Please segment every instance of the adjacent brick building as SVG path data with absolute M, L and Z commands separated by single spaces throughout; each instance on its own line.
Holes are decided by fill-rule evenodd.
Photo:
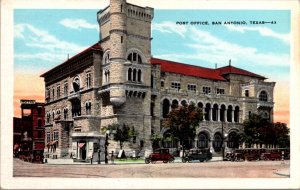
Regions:
M 21 108 L 21 118 L 14 117 L 14 151 L 20 150 L 23 151 L 28 151 L 31 153 L 38 151 L 42 154 L 45 146 L 44 136 L 45 138 L 44 130 L 45 120 L 44 118 L 45 114 L 44 103 L 37 102 L 34 100 L 20 100 Z
M 98 12 L 97 17 L 100 29 L 100 41 L 92 46 L 42 75 L 45 81 L 46 105 L 46 122 L 45 127 L 46 135 L 46 157 L 58 157 L 71 156 L 76 160 L 89 160 L 97 150 L 104 127 L 114 123 L 123 124 L 134 127 L 137 132 L 137 137 L 125 146 L 125 150 L 151 150 L 150 134 L 161 134 L 166 140 L 169 134 L 167 129 L 163 129 L 160 124 L 162 119 L 167 116 L 171 109 L 179 105 L 194 103 L 205 111 L 203 120 L 197 130 L 196 139 L 189 139 L 190 147 L 209 148 L 217 155 L 220 150 L 220 142 L 222 138 L 221 128 L 226 135 L 226 147 L 231 148 L 237 148 L 236 138 L 242 131 L 242 122 L 247 119 L 250 113 L 257 113 L 273 121 L 273 96 L 274 82 L 266 82 L 264 77 L 248 71 L 234 67 L 230 64 L 225 67 L 212 69 L 189 65 L 151 57 L 151 22 L 154 16 L 153 8 L 136 6 L 128 3 L 124 0 L 111 0 L 109 6 Z M 165 140 L 161 145 L 170 148 L 175 147 L 176 143 Z M 117 144 L 111 142 L 110 149 L 117 149 Z

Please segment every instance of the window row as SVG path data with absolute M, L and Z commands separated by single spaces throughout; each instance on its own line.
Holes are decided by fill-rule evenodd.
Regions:
M 142 82 L 142 73 L 141 69 L 131 68 L 128 69 L 127 77 L 128 81 L 138 82 Z
M 180 90 L 181 89 L 181 85 L 180 82 L 171 82 L 171 88 L 174 89 Z M 197 85 L 195 84 L 189 84 L 187 85 L 187 89 L 188 91 L 192 91 L 196 92 L 197 88 Z M 211 94 L 211 87 L 203 86 L 202 89 L 202 93 L 207 94 Z M 216 94 L 225 94 L 225 89 L 220 88 L 216 88 Z M 164 87 L 164 82 L 162 79 L 161 83 L 161 87 Z
M 69 90 L 68 86 L 68 82 L 64 82 L 63 87 L 63 95 L 61 92 L 61 88 L 60 84 L 55 87 L 49 88 L 46 89 L 46 97 L 47 101 L 58 99 L 62 97 L 67 97 L 68 95 Z M 75 76 L 72 83 L 73 90 L 74 92 L 78 92 L 79 91 L 81 87 L 80 78 L 79 76 Z M 87 71 L 85 80 L 86 84 L 86 88 L 88 89 L 92 87 L 92 75 L 89 71 L 88 73 Z
M 238 136 L 237 132 L 233 131 L 229 133 L 228 137 L 223 140 L 221 132 L 217 132 L 213 135 L 213 139 L 210 139 L 210 135 L 206 132 L 205 131 L 201 131 L 198 135 L 196 135 L 195 139 L 184 139 L 186 147 L 186 148 L 190 148 L 197 147 L 202 149 L 203 148 L 209 148 L 210 143 L 212 140 L 212 147 L 214 148 L 215 152 L 218 152 L 222 150 L 221 148 L 223 147 L 223 143 L 225 143 L 224 145 L 230 148 L 237 148 L 239 147 L 240 139 L 239 134 Z M 162 143 L 163 147 L 166 148 L 177 148 L 179 144 L 178 140 L 171 138 L 172 134 L 168 131 L 166 131 L 163 136 Z
M 61 112 L 58 108 L 58 110 L 46 113 L 46 123 L 50 123 L 50 121 L 59 120 L 61 119 Z M 72 114 L 72 117 L 81 116 L 81 105 L 79 100 L 76 100 L 72 102 L 72 106 L 71 110 Z M 92 105 L 91 101 L 87 101 L 85 104 L 85 107 L 86 115 L 91 115 L 92 113 Z M 63 120 L 67 120 L 69 115 L 69 110 L 68 108 L 64 108 L 63 111 Z
M 203 110 L 203 120 L 208 121 L 230 122 L 239 122 L 240 107 L 238 106 L 233 107 L 232 105 L 227 106 L 227 108 L 223 103 L 222 105 L 206 103 L 204 106 L 202 102 L 200 102 L 196 105 Z M 168 99 L 164 99 L 162 103 L 162 114 L 163 118 L 166 118 L 171 110 L 176 108 L 180 105 L 179 104 L 178 100 L 174 99 L 171 103 Z M 182 100 L 180 103 L 182 107 L 188 104 L 186 100 Z
M 133 51 L 128 54 L 126 59 L 132 63 L 138 64 L 142 64 L 143 60 L 142 62 L 142 57 L 138 51 L 136 50 L 131 50 Z M 103 63 L 104 65 L 109 64 L 111 60 L 110 51 L 111 50 L 109 50 L 105 52 L 103 59 Z M 121 43 L 123 43 L 123 36 L 121 36 L 121 40 L 120 38 Z
M 262 90 L 259 94 L 258 97 L 259 101 L 267 102 L 268 100 L 268 95 L 266 91 Z M 244 91 L 244 95 L 245 97 L 249 97 L 250 95 L 249 94 L 249 90 L 247 89 L 245 90 Z

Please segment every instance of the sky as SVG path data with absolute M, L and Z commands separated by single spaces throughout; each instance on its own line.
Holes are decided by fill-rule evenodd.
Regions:
M 165 59 L 211 68 L 227 66 L 230 59 L 233 66 L 253 72 L 266 77 L 269 81 L 276 82 L 274 99 L 275 103 L 274 116 L 275 121 L 289 123 L 289 97 L 290 53 L 290 12 L 285 10 L 169 10 L 155 9 L 152 25 L 152 57 Z M 63 62 L 68 58 L 80 52 L 99 41 L 99 30 L 96 18 L 97 10 L 64 10 L 14 9 L 14 116 L 20 117 L 19 99 L 33 99 L 44 102 L 44 81 L 39 76 L 46 71 Z M 256 24 L 251 24 L 251 21 L 269 21 L 274 23 Z M 244 24 L 223 24 L 227 21 L 239 21 Z M 192 24 L 195 22 L 206 22 L 210 25 Z M 222 24 L 215 25 L 211 22 L 221 22 Z M 182 25 L 183 21 L 189 24 Z

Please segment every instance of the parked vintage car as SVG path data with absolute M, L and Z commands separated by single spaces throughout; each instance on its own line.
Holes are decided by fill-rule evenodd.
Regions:
M 156 161 L 163 161 L 163 163 L 173 162 L 175 160 L 174 156 L 169 153 L 169 149 L 168 149 L 160 148 L 162 149 L 157 149 L 147 157 L 145 159 L 145 163 L 148 164 L 151 162 L 152 163 L 156 163 Z
M 182 162 L 184 163 L 193 161 L 194 160 L 199 160 L 201 162 L 207 161 L 211 159 L 212 159 L 212 154 L 209 149 L 191 149 L 187 151 L 186 152 L 183 158 L 182 157 Z
M 274 160 L 289 159 L 290 155 L 289 149 L 268 149 L 263 153 L 261 155 L 261 159 L 264 160 Z

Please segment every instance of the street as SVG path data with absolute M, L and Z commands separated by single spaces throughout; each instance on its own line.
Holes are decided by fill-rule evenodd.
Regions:
M 65 165 L 36 164 L 25 162 L 18 159 L 14 159 L 13 164 L 13 177 L 59 177 L 82 178 L 130 178 L 134 177 L 157 178 L 173 178 L 177 177 L 196 178 L 205 178 L 209 177 L 216 178 L 278 178 L 289 177 L 289 170 L 290 166 L 289 161 L 265 161 L 243 162 L 237 162 L 221 161 L 198 163 L 200 162 L 190 163 L 169 163 L 165 164 L 161 162 L 157 162 L 156 164 L 146 164 L 142 163 L 138 164 L 124 164 L 104 165 L 106 164 L 96 165 L 83 164 Z

